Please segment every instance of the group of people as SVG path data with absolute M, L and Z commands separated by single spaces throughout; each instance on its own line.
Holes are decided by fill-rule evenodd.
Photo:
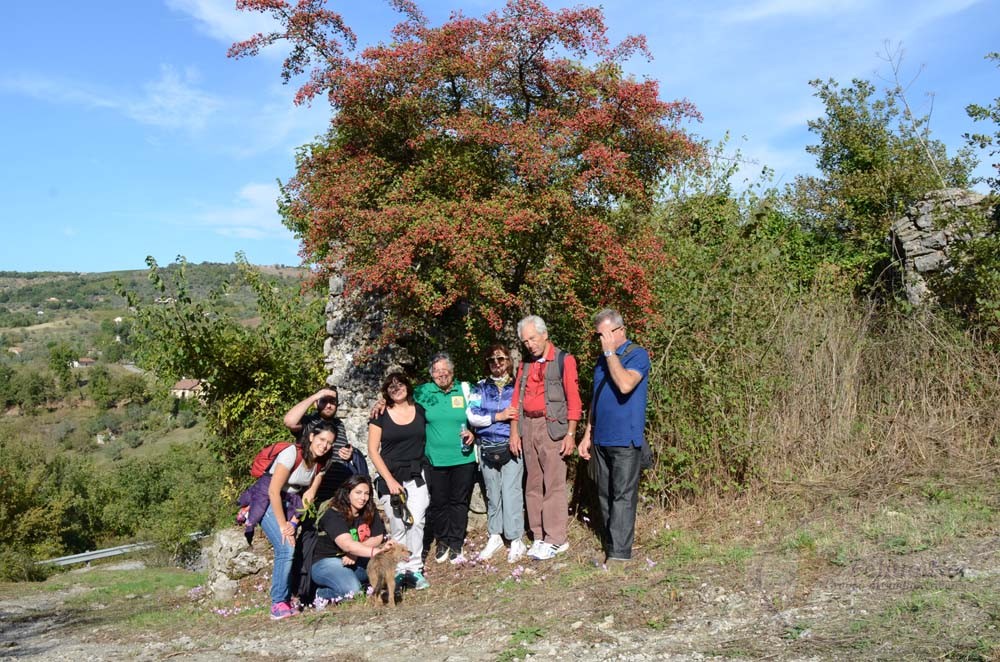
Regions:
M 628 340 L 621 314 L 606 308 L 594 317 L 594 335 L 602 350 L 595 368 L 591 403 L 577 448 L 577 430 L 583 417 L 576 358 L 552 344 L 544 321 L 536 315 L 523 318 L 516 327 L 526 358 L 515 368 L 509 349 L 501 343 L 491 345 L 485 355 L 487 376 L 474 384 L 455 380 L 454 364 L 446 352 L 435 354 L 428 363 L 431 381 L 414 386 L 405 373 L 396 370 L 385 377 L 368 425 L 367 452 L 377 478 L 372 482 L 364 456 L 350 444 L 342 421 L 337 418 L 338 396 L 334 389 L 322 389 L 290 408 L 283 422 L 300 440 L 279 453 L 264 478 L 269 504 L 260 525 L 275 551 L 271 590 L 271 618 L 284 618 L 295 613 L 290 600 L 292 592 L 320 607 L 358 592 L 366 582 L 366 562 L 392 545 L 404 545 L 409 555 L 397 565 L 397 583 L 420 590 L 430 586 L 423 569 L 426 562 L 462 564 L 472 490 L 480 474 L 486 491 L 488 541 L 477 557 L 488 560 L 505 548 L 511 564 L 525 557 L 542 562 L 568 550 L 567 463 L 574 451 L 593 464 L 602 521 L 602 541 L 606 562 L 627 561 L 632 553 L 640 471 L 649 450 L 643 434 L 650 362 L 646 351 Z M 289 502 L 321 503 L 316 520 L 304 520 L 301 533 Z M 377 500 L 388 522 L 388 531 L 374 506 Z M 531 545 L 524 543 L 526 513 Z M 293 574 L 293 562 L 301 559 L 301 570 Z M 295 592 L 291 577 L 302 577 Z

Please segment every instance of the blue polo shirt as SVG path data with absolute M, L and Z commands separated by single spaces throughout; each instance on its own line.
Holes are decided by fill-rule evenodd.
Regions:
M 627 340 L 615 351 L 624 368 L 641 373 L 642 379 L 628 395 L 621 395 L 608 373 L 607 359 L 601 355 L 595 367 L 592 403 L 592 439 L 594 444 L 604 446 L 641 446 L 644 442 L 644 435 L 650 363 L 647 351 Z M 625 353 L 630 345 L 634 345 L 632 351 Z

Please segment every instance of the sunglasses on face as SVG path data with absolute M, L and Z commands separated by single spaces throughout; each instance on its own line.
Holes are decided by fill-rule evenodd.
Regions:
M 611 333 L 614 333 L 624 328 L 623 326 L 618 326 L 610 330 Z M 593 336 L 595 338 L 601 338 L 602 333 L 594 331 Z
M 501 364 L 506 362 L 509 358 L 502 356 L 494 356 L 487 359 L 488 363 L 493 364 Z

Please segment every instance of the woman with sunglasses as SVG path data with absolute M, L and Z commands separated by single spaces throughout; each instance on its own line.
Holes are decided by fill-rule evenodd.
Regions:
M 510 419 L 516 412 L 511 403 L 514 392 L 513 365 L 507 348 L 501 343 L 493 343 L 486 353 L 486 365 L 489 376 L 477 383 L 471 391 L 466 414 L 480 447 L 480 466 L 486 489 L 487 505 L 487 528 L 490 535 L 487 544 L 479 555 L 479 559 L 488 559 L 505 546 L 505 539 L 510 542 L 507 562 L 514 563 L 523 557 L 527 549 L 522 539 L 524 530 L 523 461 L 520 456 L 513 456 L 509 448 Z

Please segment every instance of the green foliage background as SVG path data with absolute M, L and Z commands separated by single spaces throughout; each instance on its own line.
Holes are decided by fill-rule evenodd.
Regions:
M 725 143 L 696 150 L 705 157 L 675 170 L 650 208 L 615 207 L 606 217 L 639 229 L 667 251 L 642 266 L 654 298 L 647 318 L 625 321 L 653 359 L 647 433 L 657 460 L 642 482 L 643 504 L 653 509 L 709 495 L 840 490 L 863 495 L 911 477 L 1000 469 L 1000 212 L 967 218 L 970 240 L 953 250 L 953 269 L 934 278 L 938 301 L 915 311 L 897 296 L 898 275 L 885 239 L 890 222 L 931 189 L 970 185 L 974 161 L 968 151 L 950 155 L 930 134 L 926 118 L 911 117 L 900 89 L 879 90 L 867 80 L 812 82 L 825 114 L 811 123 L 818 172 L 782 189 L 770 184 L 766 169 L 753 185 L 740 180 L 742 158 Z M 238 257 L 236 269 L 219 269 L 207 280 L 191 278 L 184 258 L 165 270 L 149 257 L 148 286 L 131 277 L 120 279 L 116 293 L 133 311 L 126 324 L 95 323 L 111 360 L 131 357 L 165 384 L 189 377 L 204 380 L 204 400 L 191 408 L 173 407 L 143 379 L 99 366 L 84 379 L 66 366 L 82 349 L 66 339 L 46 345 L 37 370 L 0 360 L 0 403 L 29 418 L 75 399 L 92 401 L 98 413 L 83 425 L 69 417 L 47 429 L 60 449 L 73 452 L 102 430 L 121 435 L 108 463 L 23 440 L 0 427 L 0 522 L 0 577 L 31 579 L 45 573 L 32 561 L 129 539 L 152 539 L 179 553 L 190 532 L 209 529 L 229 518 L 227 503 L 248 480 L 249 459 L 265 444 L 289 438 L 280 414 L 323 384 L 324 293 L 268 278 Z M 418 364 L 442 347 L 466 360 L 460 368 L 477 369 L 474 349 L 500 337 L 513 342 L 512 319 L 498 327 L 460 305 L 430 319 L 408 347 Z M 41 302 L 59 276 L 0 273 L 0 279 L 23 280 L 26 289 L 2 289 L 0 300 L 5 346 L 31 326 L 30 308 Z M 549 315 L 552 337 L 580 357 L 584 396 L 596 353 L 588 325 L 577 310 Z M 178 445 L 157 456 L 128 455 L 125 450 L 142 444 L 143 427 L 190 427 L 201 415 L 207 421 L 204 443 Z M 1000 124 L 999 99 L 989 106 L 969 106 L 974 119 Z M 83 278 L 73 284 L 81 308 L 103 297 Z M 993 148 L 1000 132 L 969 135 L 970 145 Z M 573 285 L 586 289 L 594 272 L 616 266 L 593 262 Z M 236 306 L 232 295 L 241 285 L 253 294 Z M 559 291 L 551 289 L 548 306 L 559 308 Z M 435 334 L 437 324 L 459 332 Z M 620 259 L 641 262 L 644 256 L 627 254 Z

